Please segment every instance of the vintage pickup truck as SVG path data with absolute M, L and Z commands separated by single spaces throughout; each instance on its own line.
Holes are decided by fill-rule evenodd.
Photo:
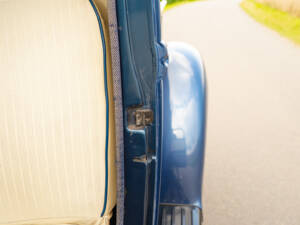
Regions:
M 27 225 L 89 224 L 102 225 L 199 225 L 202 221 L 202 208 L 201 193 L 205 138 L 206 105 L 205 76 L 203 64 L 197 51 L 184 43 L 163 43 L 161 39 L 161 29 L 159 0 L 0 0 L 0 224 Z

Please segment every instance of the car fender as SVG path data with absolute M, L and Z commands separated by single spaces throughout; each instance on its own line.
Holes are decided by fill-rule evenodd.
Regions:
M 159 174 L 160 172 L 159 203 L 160 224 L 166 224 L 162 221 L 170 216 L 176 218 L 181 218 L 186 210 L 190 211 L 194 216 L 193 220 L 200 221 L 192 224 L 200 224 L 202 219 L 201 213 L 202 205 L 201 192 L 202 194 L 202 182 L 204 158 L 206 118 L 206 92 L 205 71 L 203 62 L 197 50 L 187 44 L 174 42 L 167 44 L 168 58 L 166 62 L 167 69 L 167 73 L 161 80 L 159 85 L 160 101 L 160 115 L 161 119 L 160 134 L 160 147 L 161 153 Z M 173 221 L 173 224 L 182 224 L 177 222 Z

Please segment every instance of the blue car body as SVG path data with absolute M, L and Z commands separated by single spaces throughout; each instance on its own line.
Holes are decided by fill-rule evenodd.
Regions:
M 202 220 L 202 208 L 201 193 L 204 156 L 206 109 L 205 73 L 202 61 L 197 51 L 190 46 L 180 43 L 163 44 L 161 40 L 160 9 L 159 0 L 117 0 L 117 12 L 119 31 L 119 39 L 121 62 L 123 97 L 124 128 L 125 180 L 125 225 L 159 225 L 200 224 Z M 133 123 L 132 117 L 140 113 L 148 121 L 139 126 Z

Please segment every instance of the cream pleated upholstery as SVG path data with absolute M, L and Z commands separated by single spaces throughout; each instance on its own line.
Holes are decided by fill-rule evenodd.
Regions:
M 112 91 L 109 62 L 107 66 L 108 103 L 105 95 L 104 48 L 97 18 L 93 8 L 89 0 L 0 0 L 0 224 L 108 224 L 115 201 L 114 135 Z M 108 135 L 108 154 L 106 162 L 106 139 Z M 107 103 L 109 107 L 109 117 L 106 111 Z

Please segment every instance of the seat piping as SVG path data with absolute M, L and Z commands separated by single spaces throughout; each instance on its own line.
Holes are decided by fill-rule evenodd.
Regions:
M 105 95 L 106 101 L 106 131 L 105 150 L 105 184 L 104 203 L 103 208 L 101 213 L 101 217 L 103 217 L 106 210 L 107 202 L 108 182 L 108 149 L 109 129 L 109 101 L 108 97 L 107 78 L 107 70 L 106 49 L 104 32 L 102 22 L 100 17 L 99 12 L 93 0 L 89 0 L 90 3 L 94 11 L 98 21 L 100 33 L 102 41 L 103 48 L 104 68 Z

